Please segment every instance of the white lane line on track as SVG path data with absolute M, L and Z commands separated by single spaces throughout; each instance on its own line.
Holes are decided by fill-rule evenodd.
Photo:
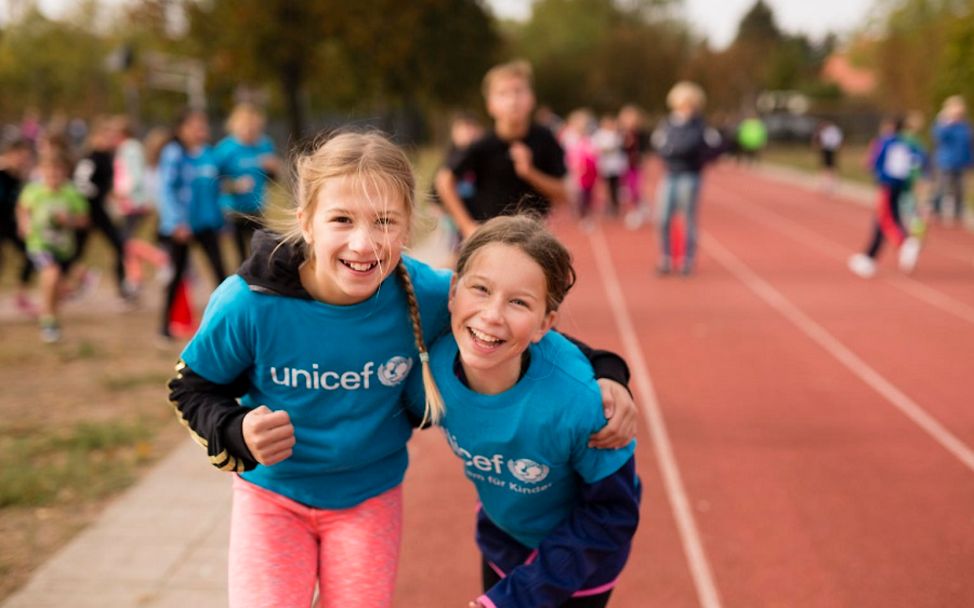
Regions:
M 590 242 L 599 271 L 627 357 L 630 362 L 636 389 L 652 438 L 652 442 L 661 471 L 667 495 L 673 510 L 693 581 L 702 608 L 721 608 L 721 602 L 699 534 L 668 435 L 665 423 L 636 331 L 630 317 L 602 230 L 598 227 L 590 237 Z
M 955 436 L 919 405 L 808 316 L 728 250 L 711 234 L 706 234 L 701 247 L 761 299 L 787 319 L 809 338 L 824 349 L 920 428 L 974 473 L 974 451 Z
M 851 253 L 846 247 L 774 212 L 741 204 L 737 205 L 726 205 L 718 203 L 721 207 L 742 215 L 746 215 L 757 221 L 773 227 L 792 238 L 843 262 Z M 974 308 L 943 293 L 915 279 L 905 276 L 898 276 L 894 278 L 886 278 L 887 283 L 924 302 L 974 325 Z M 746 197 L 735 192 L 731 195 L 742 202 L 747 201 Z

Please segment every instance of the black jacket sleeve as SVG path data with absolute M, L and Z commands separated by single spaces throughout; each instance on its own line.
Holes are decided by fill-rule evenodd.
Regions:
M 560 606 L 585 584 L 605 559 L 625 558 L 639 522 L 639 510 L 641 486 L 635 471 L 634 456 L 613 474 L 593 484 L 582 484 L 578 502 L 569 516 L 542 541 L 537 550 L 536 559 L 513 569 L 508 575 L 484 594 L 496 608 L 517 608 L 529 606 Z
M 236 399 L 244 395 L 249 384 L 245 373 L 228 385 L 216 384 L 202 377 L 187 366 L 182 360 L 176 366 L 177 375 L 168 383 L 170 401 L 180 422 L 186 426 L 194 440 L 206 449 L 211 464 L 222 471 L 241 472 L 253 469 L 258 464 L 243 440 L 242 426 L 243 418 L 250 410 L 240 405 Z
M 562 333 L 562 335 L 574 344 L 590 362 L 595 373 L 596 378 L 613 380 L 624 386 L 632 394 L 628 386 L 630 378 L 630 371 L 626 362 L 622 357 L 611 351 L 594 349 L 585 343 L 569 335 Z

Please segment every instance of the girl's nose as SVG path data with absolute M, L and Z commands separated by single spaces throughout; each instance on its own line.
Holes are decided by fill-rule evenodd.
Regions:
M 357 226 L 352 232 L 349 238 L 349 248 L 353 251 L 362 253 L 367 252 L 371 252 L 376 249 L 374 240 L 368 226 Z

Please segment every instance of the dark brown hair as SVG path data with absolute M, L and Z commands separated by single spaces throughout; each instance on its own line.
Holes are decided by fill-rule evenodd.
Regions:
M 527 213 L 519 213 L 518 215 L 497 217 L 488 221 L 478 228 L 471 237 L 464 242 L 458 257 L 456 268 L 457 276 L 462 277 L 473 256 L 485 246 L 494 243 L 502 243 L 517 247 L 530 257 L 541 267 L 546 279 L 546 312 L 556 311 L 577 279 L 572 263 L 571 255 L 565 247 L 546 227 L 538 217 Z

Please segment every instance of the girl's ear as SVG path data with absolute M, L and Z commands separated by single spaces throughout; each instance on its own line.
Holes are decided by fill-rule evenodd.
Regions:
M 313 241 L 311 227 L 311 214 L 307 213 L 306 208 L 302 207 L 296 210 L 296 215 L 302 236 L 308 245 L 312 245 Z
M 541 324 L 530 340 L 534 343 L 539 342 L 544 336 L 554 325 L 557 319 L 558 311 L 550 311 L 545 316 Z

